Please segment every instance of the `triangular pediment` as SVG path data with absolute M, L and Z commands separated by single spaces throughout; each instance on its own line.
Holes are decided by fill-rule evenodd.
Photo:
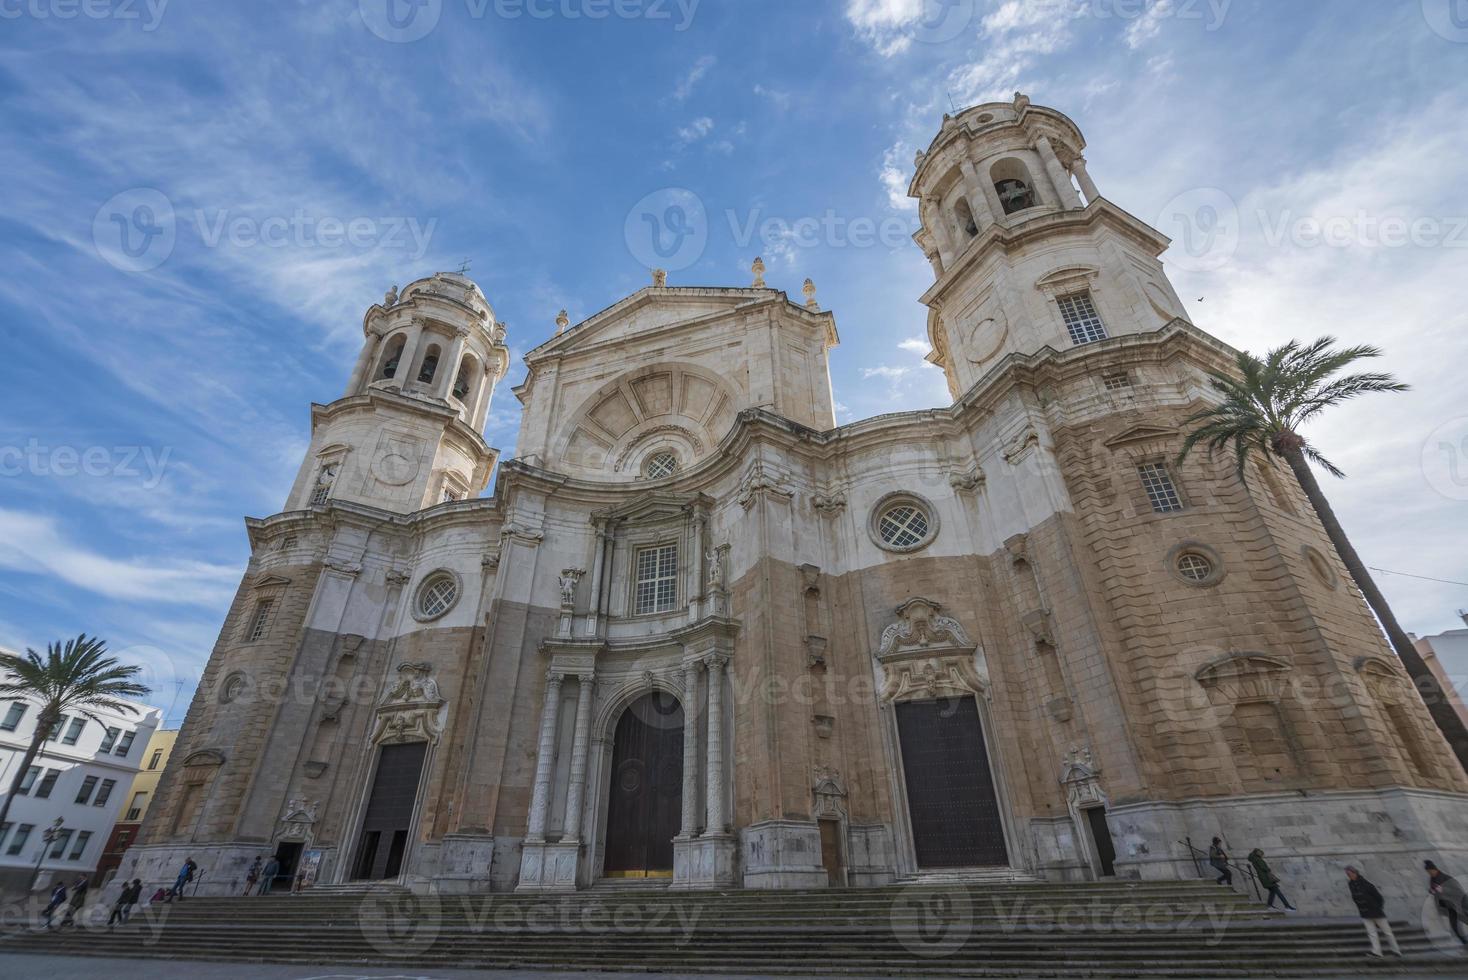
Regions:
M 598 513 L 596 517 L 609 523 L 632 524 L 650 524 L 677 518 L 691 508 L 707 509 L 714 501 L 702 494 L 678 494 L 659 492 L 650 492 L 625 505 Z
M 278 575 L 264 575 L 254 581 L 253 587 L 257 589 L 272 587 L 281 587 L 288 586 L 292 580 Z
M 530 352 L 526 359 L 533 359 L 553 352 L 563 354 L 582 351 L 635 336 L 651 335 L 667 329 L 709 322 L 745 306 L 768 301 L 781 295 L 773 290 L 761 289 L 646 287 L 598 313 Z
M 1117 448 L 1121 446 L 1150 441 L 1172 439 L 1176 434 L 1175 430 L 1149 425 L 1138 425 L 1127 429 L 1102 443 L 1109 448 Z

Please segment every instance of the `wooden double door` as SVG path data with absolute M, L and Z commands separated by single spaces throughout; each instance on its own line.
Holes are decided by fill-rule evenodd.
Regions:
M 408 850 L 413 814 L 427 748 L 426 742 L 382 746 L 364 818 L 352 874 L 353 880 L 388 880 L 399 877 Z
M 628 707 L 617 724 L 614 737 L 607 824 L 605 876 L 613 878 L 669 878 L 673 871 L 674 854 L 673 839 L 681 830 L 682 764 L 684 737 L 684 712 L 676 698 L 664 692 L 653 692 Z
M 897 703 L 896 716 L 917 865 L 926 869 L 1007 866 L 1009 862 L 1004 828 L 981 720 L 974 696 Z

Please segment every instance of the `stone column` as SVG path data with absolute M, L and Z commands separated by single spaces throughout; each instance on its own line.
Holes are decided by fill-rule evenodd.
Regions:
M 459 372 L 460 365 L 469 331 L 461 329 L 457 333 L 445 356 L 445 360 L 440 362 L 440 377 L 435 379 L 435 395 L 446 399 L 450 397 Z
M 1099 192 L 1086 168 L 1086 162 L 1083 157 L 1077 156 L 1072 163 L 1072 170 L 1084 193 L 1088 205 L 1100 198 Z
M 539 742 L 539 748 L 530 813 L 527 839 L 532 842 L 543 842 L 551 793 L 561 688 L 564 677 L 560 674 L 548 673 Z
M 1041 136 L 1035 144 L 1063 208 L 1078 209 L 1083 207 L 1080 196 L 1071 182 L 1068 174 L 1060 162 L 1048 137 Z
M 582 821 L 582 812 L 587 770 L 590 734 L 592 697 L 594 689 L 594 679 L 592 673 L 578 675 L 579 689 L 570 776 L 565 815 L 565 841 L 579 841 Z
M 965 196 L 968 201 L 980 231 L 996 223 L 996 216 L 989 202 L 984 180 L 978 173 L 973 163 L 966 160 L 960 163 L 960 170 L 965 176 L 968 190 Z
M 374 363 L 383 338 L 377 334 L 370 334 L 366 339 L 349 381 L 345 395 L 349 397 L 359 393 L 362 389 L 367 372 Z
M 592 578 L 591 582 L 585 633 L 590 638 L 598 635 L 604 573 L 604 562 L 606 546 L 606 532 L 604 526 L 594 523 L 596 536 L 594 562 L 591 570 Z
M 416 377 L 415 369 L 423 334 L 423 322 L 416 317 L 407 333 L 404 345 L 393 381 L 399 390 L 406 392 L 411 379 Z
M 726 829 L 722 722 L 723 673 L 728 661 L 724 655 L 715 654 L 705 660 L 708 673 L 708 715 L 706 779 L 707 810 L 705 835 L 722 835 Z
M 927 215 L 925 219 L 927 226 L 934 236 L 940 253 L 946 256 L 952 256 L 955 250 L 951 231 L 948 223 L 949 217 L 945 212 L 940 201 L 930 198 L 927 202 Z
M 697 741 L 692 723 L 697 713 L 695 709 L 698 689 L 698 664 L 690 663 L 683 666 L 684 693 L 683 702 L 685 718 L 685 731 L 683 755 L 683 792 L 680 837 L 693 838 L 697 830 L 698 770 Z

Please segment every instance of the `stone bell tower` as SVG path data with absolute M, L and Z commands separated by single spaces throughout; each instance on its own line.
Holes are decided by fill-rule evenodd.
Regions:
M 1121 334 L 1151 332 L 1186 314 L 1158 259 L 1170 242 L 1161 233 L 1104 199 L 1086 169 L 1084 136 L 1068 117 L 1018 94 L 1012 103 L 983 104 L 949 117 L 927 152 L 919 152 L 909 194 L 920 201 L 921 229 L 914 237 L 931 263 L 937 280 L 921 299 L 929 308 L 930 360 L 944 369 L 955 399 L 1008 354 L 1031 354 L 1048 347 L 1059 351 Z
M 478 286 L 460 274 L 440 273 L 413 283 L 399 294 L 395 287 L 365 314 L 363 328 L 365 340 L 343 398 L 326 405 L 312 405 L 312 444 L 285 505 L 288 511 L 306 510 L 333 501 L 353 502 L 404 514 L 478 494 L 486 487 L 497 456 L 481 436 L 495 386 L 508 369 L 509 357 L 504 341 L 505 330 Z

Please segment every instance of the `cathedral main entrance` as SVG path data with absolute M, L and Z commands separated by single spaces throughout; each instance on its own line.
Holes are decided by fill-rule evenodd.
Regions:
M 399 877 L 408 847 L 413 813 L 427 748 L 427 742 L 382 745 L 371 792 L 366 809 L 352 875 L 354 880 L 386 880 Z
M 962 697 L 900 702 L 895 707 L 917 864 L 924 869 L 999 866 L 1009 865 L 1005 834 L 982 726 L 973 695 Z
M 664 692 L 653 692 L 626 708 L 615 729 L 607 826 L 605 876 L 612 878 L 671 878 L 674 866 L 674 837 L 680 832 L 684 730 L 684 711 L 677 699 Z

